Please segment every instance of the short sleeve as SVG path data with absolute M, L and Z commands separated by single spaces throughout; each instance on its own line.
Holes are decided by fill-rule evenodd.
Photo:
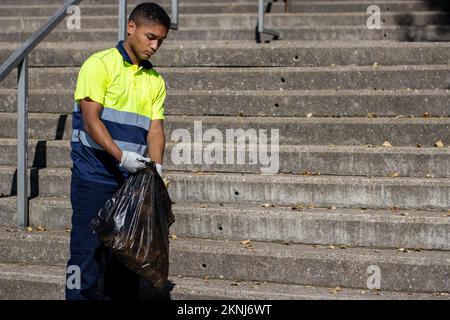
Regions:
M 156 97 L 153 102 L 152 109 L 152 114 L 151 118 L 152 120 L 156 120 L 158 119 L 163 120 L 164 118 L 164 113 L 165 109 L 164 108 L 164 104 L 166 96 L 166 91 L 164 79 L 161 76 L 161 80 L 158 92 L 155 96 Z
M 79 72 L 74 97 L 77 102 L 87 97 L 94 101 L 104 105 L 105 97 L 107 89 L 108 77 L 108 72 L 105 65 L 103 61 L 97 57 L 91 55 L 83 64 Z

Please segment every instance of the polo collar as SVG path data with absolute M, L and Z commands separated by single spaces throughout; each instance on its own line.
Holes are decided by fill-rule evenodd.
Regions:
M 122 56 L 124 60 L 130 64 L 134 64 L 133 63 L 129 55 L 125 49 L 124 46 L 124 41 L 122 40 L 123 41 L 119 41 L 115 48 L 119 51 Z M 143 60 L 140 65 L 146 69 L 152 69 L 153 67 L 153 65 L 147 60 Z

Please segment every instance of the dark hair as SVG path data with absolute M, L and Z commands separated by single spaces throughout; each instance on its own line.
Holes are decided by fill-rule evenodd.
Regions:
M 130 20 L 134 21 L 137 25 L 146 24 L 159 24 L 165 26 L 168 30 L 170 27 L 170 18 L 167 13 L 162 7 L 155 3 L 151 2 L 146 2 L 138 5 L 134 8 L 129 17 L 129 21 Z

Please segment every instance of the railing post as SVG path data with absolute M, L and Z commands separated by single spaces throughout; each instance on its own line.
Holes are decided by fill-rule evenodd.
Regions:
M 171 29 L 178 30 L 179 13 L 178 6 L 178 0 L 172 0 L 171 15 Z
M 28 116 L 27 118 L 28 110 L 28 55 L 26 55 L 23 60 L 18 66 L 18 95 L 17 126 L 17 153 L 18 157 L 17 170 L 17 202 L 18 224 L 18 228 L 24 228 L 28 226 L 28 171 L 27 173 L 28 165 L 28 152 L 27 148 L 28 144 Z
M 118 40 L 120 41 L 125 40 L 125 39 L 127 32 L 127 0 L 119 0 L 119 29 Z
M 265 33 L 274 36 L 275 39 L 278 39 L 280 35 L 278 31 L 273 30 L 265 28 L 264 25 L 265 4 L 265 0 L 259 0 L 258 7 L 258 14 L 257 29 L 258 35 L 257 42 L 261 42 L 261 34 Z

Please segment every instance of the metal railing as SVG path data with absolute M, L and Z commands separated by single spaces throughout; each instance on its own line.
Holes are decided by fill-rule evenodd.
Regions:
M 264 22 L 264 17 L 266 9 L 265 2 L 265 0 L 259 0 L 258 8 L 258 12 L 257 29 L 259 38 L 260 40 L 261 34 L 268 34 L 273 36 L 278 39 L 280 35 L 278 31 L 266 28 L 265 29 Z
M 257 42 L 261 42 L 261 35 L 264 34 L 268 34 L 274 36 L 274 39 L 279 39 L 280 35 L 278 31 L 266 28 L 264 24 L 264 19 L 266 8 L 265 4 L 265 0 L 259 0 L 258 7 L 258 11 L 257 30 L 258 34 L 257 35 Z M 287 13 L 291 11 L 292 1 L 290 0 L 284 0 L 285 4 L 285 13 Z M 270 1 L 271 4 L 274 1 Z
M 69 0 L 54 14 L 46 24 L 42 27 L 6 60 L 0 68 L 0 82 L 5 79 L 8 74 L 17 67 L 18 71 L 17 126 L 17 205 L 18 223 L 19 229 L 28 226 L 28 154 L 28 56 L 33 49 L 64 19 L 67 14 L 69 7 L 79 4 L 82 0 Z
M 125 39 L 127 32 L 127 0 L 119 0 L 119 41 Z M 170 28 L 176 30 L 178 30 L 179 8 L 179 4 L 178 0 L 172 0 L 171 3 L 171 24 Z

